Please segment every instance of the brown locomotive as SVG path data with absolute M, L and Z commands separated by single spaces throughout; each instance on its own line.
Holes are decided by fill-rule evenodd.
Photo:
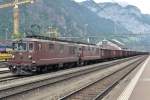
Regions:
M 68 41 L 54 40 L 47 38 L 43 39 L 43 38 L 39 36 L 40 37 L 29 36 L 31 37 L 24 38 L 19 40 L 15 40 L 13 43 L 13 47 L 14 49 L 12 58 L 9 62 L 9 69 L 10 69 L 12 73 L 19 75 L 26 75 L 45 71 L 49 69 L 63 67 L 69 65 L 80 65 L 87 64 L 93 62 L 99 61 L 104 59 L 117 58 L 133 56 L 139 54 L 141 54 L 141 52 L 130 51 L 116 50 L 111 50 L 103 49 L 96 45 L 92 44 L 79 43 L 75 42 Z

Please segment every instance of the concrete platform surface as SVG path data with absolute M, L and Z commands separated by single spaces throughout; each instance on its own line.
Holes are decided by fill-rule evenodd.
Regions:
M 150 56 L 149 56 L 142 66 L 133 78 L 129 84 L 121 94 L 118 98 L 117 100 L 150 100 Z
M 7 68 L 0 68 L 0 71 L 6 71 L 10 69 Z

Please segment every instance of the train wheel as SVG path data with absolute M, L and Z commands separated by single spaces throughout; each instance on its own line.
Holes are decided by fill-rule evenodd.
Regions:
M 40 67 L 43 69 L 41 69 L 42 73 L 49 71 L 48 70 L 47 66 L 42 67 L 44 68 Z
M 59 70 L 58 65 L 53 65 L 52 68 L 54 70 L 58 70 L 58 68 Z

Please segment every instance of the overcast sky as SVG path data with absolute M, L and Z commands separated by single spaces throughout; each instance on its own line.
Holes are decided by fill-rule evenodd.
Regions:
M 139 9 L 143 12 L 141 13 L 145 13 L 148 14 L 146 13 L 150 14 L 150 0 L 93 0 L 96 2 L 118 2 L 122 4 L 129 4 L 137 6 L 139 8 L 141 8 Z M 74 0 L 79 2 L 83 1 L 87 1 L 85 0 Z

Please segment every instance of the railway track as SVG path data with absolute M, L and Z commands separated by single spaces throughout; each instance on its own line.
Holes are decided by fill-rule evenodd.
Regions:
M 14 76 L 10 76 L 8 77 L 0 78 L 0 82 L 4 82 L 3 83 L 11 80 L 20 79 L 21 77 Z
M 8 81 L 7 84 L 1 84 L 1 81 L 0 84 L 0 99 L 5 99 L 15 95 L 17 95 L 24 92 L 40 87 L 50 84 L 55 83 L 62 81 L 67 80 L 74 77 L 79 77 L 81 75 L 86 74 L 102 69 L 119 64 L 125 62 L 126 62 L 132 59 L 136 59 L 139 57 L 133 57 L 131 58 L 119 60 L 108 62 L 106 62 L 99 64 L 90 65 L 86 67 L 85 65 L 85 67 L 69 69 L 64 71 L 60 71 L 48 74 L 42 75 L 38 75 L 31 77 L 29 77 L 18 79 Z
M 7 62 L 0 62 L 0 74 L 9 73 L 9 70 L 7 66 Z
M 10 73 L 2 73 L 4 74 L 0 74 L 0 82 L 1 82 L 8 79 L 8 80 L 14 78 L 12 77 L 16 77 L 12 74 Z
M 109 75 L 96 81 L 85 86 L 61 98 L 59 99 L 62 100 L 101 100 L 107 93 L 111 91 L 113 87 L 114 87 L 125 77 L 131 72 L 140 64 L 147 58 L 144 57 L 143 59 L 139 59 L 139 60 L 130 64 Z
M 7 62 L 0 62 L 0 68 L 6 68 L 7 66 Z
M 3 74 L 11 72 L 8 70 L 3 70 L 5 71 L 0 71 L 0 74 Z

